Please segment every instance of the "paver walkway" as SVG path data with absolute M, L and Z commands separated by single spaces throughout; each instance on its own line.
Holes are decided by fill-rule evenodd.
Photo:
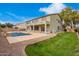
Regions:
M 8 41 L 2 35 L 0 35 L 2 37 L 0 38 L 0 46 L 2 46 L 2 47 L 0 47 L 0 53 L 2 52 L 2 53 L 6 53 L 6 55 L 9 55 L 9 56 L 26 56 L 26 54 L 25 54 L 25 50 L 24 50 L 27 45 L 34 44 L 35 43 L 43 40 L 45 40 L 56 35 L 57 34 L 45 36 L 39 38 L 35 38 L 31 40 L 26 40 L 27 41 L 17 42 L 17 43 L 12 43 L 12 44 L 9 44 Z M 3 51 L 3 52 L 2 51 Z M 7 53 L 6 52 L 7 52 Z
M 3 55 L 5 56 L 10 55 L 11 49 L 11 47 L 8 41 L 7 42 L 7 38 L 6 40 L 2 32 L 0 32 L 0 56 Z
M 40 37 L 41 38 L 36 38 L 32 40 L 25 41 L 17 43 L 12 44 L 13 46 L 13 51 L 12 55 L 16 55 L 25 56 L 26 54 L 25 55 L 25 50 L 24 50 L 27 45 L 33 44 L 40 41 L 45 40 L 51 37 L 56 36 L 54 35 L 52 36 L 51 34 L 50 36 Z M 17 52 L 16 53 L 16 51 L 17 51 Z

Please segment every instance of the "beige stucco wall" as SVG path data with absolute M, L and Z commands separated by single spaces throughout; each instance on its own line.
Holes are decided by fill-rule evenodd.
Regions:
M 51 22 L 50 21 L 50 16 L 48 16 L 46 17 L 47 21 Z
M 62 31 L 61 19 L 60 18 L 58 15 L 51 15 L 50 18 L 51 16 L 50 21 L 50 31 L 54 32 L 53 33 Z M 58 28 L 59 26 L 59 30 Z
M 38 19 L 33 20 L 33 21 L 38 22 L 46 21 L 50 21 L 50 16 L 45 16 L 47 17 L 43 17 Z M 44 19 L 46 20 L 43 20 Z

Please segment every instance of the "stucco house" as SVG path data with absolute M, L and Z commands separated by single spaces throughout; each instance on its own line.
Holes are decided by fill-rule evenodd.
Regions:
M 28 31 L 36 31 L 40 32 L 51 33 L 52 32 L 53 33 L 62 31 L 62 28 L 61 19 L 59 15 L 60 14 L 52 14 L 48 15 L 37 18 L 27 21 L 26 22 L 21 24 L 15 25 L 16 26 L 20 28 L 21 26 L 21 28 L 25 28 L 27 32 Z

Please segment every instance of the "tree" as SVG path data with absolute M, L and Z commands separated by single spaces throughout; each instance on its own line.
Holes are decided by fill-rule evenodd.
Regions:
M 5 28 L 7 26 L 5 24 L 1 24 L 1 28 Z
M 9 28 L 12 28 L 13 26 L 13 24 L 9 23 L 4 24 Z
M 0 22 L 0 33 L 2 31 L 1 24 Z
M 1 28 L 0 26 L 0 30 L 1 32 Z
M 1 24 L 0 22 L 0 27 L 2 28 L 9 27 L 7 28 L 12 28 L 13 26 L 13 24 L 9 23 Z
M 78 12 L 75 16 L 75 21 L 79 21 L 79 14 Z
M 77 16 L 77 12 L 72 10 L 69 6 L 68 8 L 67 8 L 63 10 L 62 11 L 60 14 L 60 15 L 62 19 L 62 21 L 66 22 L 63 24 L 67 26 L 68 25 L 72 27 L 73 29 L 74 25 L 74 22 Z M 78 15 L 78 17 L 79 17 L 79 16 Z

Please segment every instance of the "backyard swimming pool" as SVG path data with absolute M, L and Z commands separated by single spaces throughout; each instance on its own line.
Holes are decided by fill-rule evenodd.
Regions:
M 10 34 L 10 36 L 14 37 L 19 36 L 30 35 L 32 34 L 26 33 L 17 32 L 13 32 L 8 34 Z

